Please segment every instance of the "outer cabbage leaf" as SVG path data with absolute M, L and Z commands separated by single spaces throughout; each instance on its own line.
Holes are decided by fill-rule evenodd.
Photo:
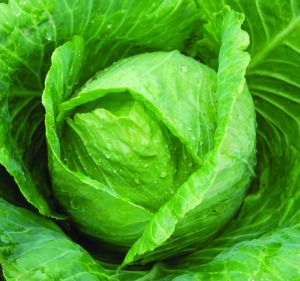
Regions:
M 96 262 L 89 254 L 78 245 L 70 240 L 59 228 L 56 224 L 25 209 L 16 207 L 0 199 L 0 261 L 3 267 L 6 280 L 37 280 L 47 280 L 51 281 L 56 280 L 116 280 L 108 277 L 101 265 Z

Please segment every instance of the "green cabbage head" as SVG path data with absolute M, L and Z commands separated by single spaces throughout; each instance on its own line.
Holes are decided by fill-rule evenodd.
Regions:
M 109 247 L 127 250 L 134 244 L 129 253 L 135 253 L 148 261 L 165 258 L 198 248 L 214 237 L 239 208 L 252 178 L 255 159 L 255 121 L 254 106 L 245 83 L 236 85 L 227 91 L 219 88 L 217 75 L 214 70 L 176 51 L 146 53 L 126 58 L 99 72 L 85 84 L 70 98 L 59 105 L 56 121 L 50 119 L 53 114 L 53 98 L 64 91 L 54 91 L 54 84 L 58 84 L 53 78 L 64 66 L 50 69 L 46 81 L 46 86 L 43 99 L 46 110 L 46 131 L 48 138 L 50 172 L 54 197 L 80 232 L 97 239 Z M 77 44 L 79 49 L 73 49 L 74 54 L 83 53 L 83 41 L 77 38 L 61 48 L 52 59 L 53 64 L 63 56 L 65 49 Z

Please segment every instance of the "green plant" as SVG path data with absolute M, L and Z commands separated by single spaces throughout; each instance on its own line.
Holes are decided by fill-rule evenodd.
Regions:
M 296 1 L 219 1 L 183 0 L 137 1 L 69 0 L 63 1 L 27 0 L 0 4 L 0 188 L 0 260 L 4 280 L 298 280 L 300 259 L 299 198 L 299 132 L 300 42 L 298 38 L 300 23 L 300 3 Z

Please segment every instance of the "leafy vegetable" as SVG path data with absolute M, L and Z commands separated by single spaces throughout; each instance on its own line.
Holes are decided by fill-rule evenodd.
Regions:
M 300 4 L 296 1 L 200 1 L 185 0 L 135 1 L 104 0 L 52 1 L 27 0 L 0 4 L 0 190 L 0 263 L 6 280 L 298 280 L 300 258 L 299 197 L 299 128 L 300 42 L 298 38 L 300 23 Z

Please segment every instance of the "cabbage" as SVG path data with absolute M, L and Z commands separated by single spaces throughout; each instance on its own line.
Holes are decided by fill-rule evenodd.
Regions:
M 300 275 L 300 236 L 298 204 L 299 193 L 299 127 L 300 43 L 298 38 L 300 5 L 297 1 L 222 1 L 162 0 L 158 1 L 80 0 L 53 1 L 27 0 L 0 4 L 0 192 L 0 262 L 4 280 L 185 280 L 297 280 Z

